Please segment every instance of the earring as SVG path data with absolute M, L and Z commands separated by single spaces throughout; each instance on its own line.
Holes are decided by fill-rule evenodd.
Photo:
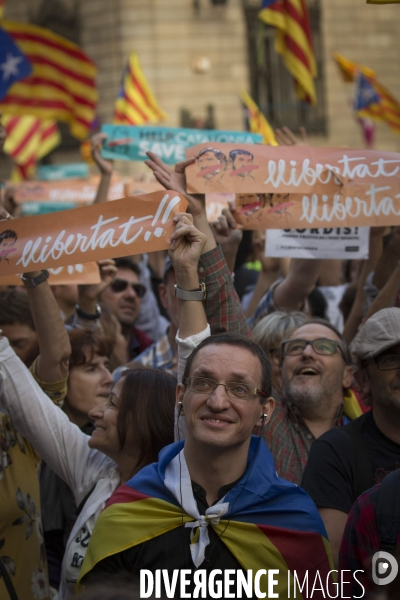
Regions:
M 268 415 L 268 414 L 263 413 L 262 416 L 262 426 L 264 426 L 266 419 L 267 421 Z

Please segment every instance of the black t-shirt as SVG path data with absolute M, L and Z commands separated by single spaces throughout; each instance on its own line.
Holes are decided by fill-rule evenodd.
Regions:
M 116 579 L 122 575 L 134 583 L 138 583 L 140 569 L 148 569 L 154 572 L 157 569 L 167 569 L 171 575 L 173 569 L 191 569 L 193 575 L 196 568 L 192 561 L 190 551 L 190 528 L 178 527 L 161 535 L 119 553 L 110 556 L 97 563 L 83 580 L 84 586 Z M 241 565 L 224 543 L 210 525 L 208 531 L 210 541 L 205 551 L 205 559 L 199 568 L 209 572 L 214 569 L 232 569 L 236 572 L 242 569 Z M 192 481 L 193 494 L 198 506 L 199 513 L 204 515 L 207 508 L 209 508 L 206 498 L 206 492 L 203 487 Z M 221 487 L 218 494 L 218 501 L 222 498 L 237 484 L 239 480 L 231 484 Z M 188 590 L 194 588 L 194 584 L 186 589 Z M 179 583 L 175 592 L 179 593 Z
M 359 493 L 357 482 L 357 461 L 353 440 L 340 428 L 330 429 L 313 443 L 302 479 L 301 486 L 313 499 L 318 508 L 332 508 L 348 514 Z M 400 445 L 387 438 L 377 427 L 371 411 L 353 421 L 365 442 L 372 468 L 373 484 L 381 482 L 388 473 L 400 467 Z

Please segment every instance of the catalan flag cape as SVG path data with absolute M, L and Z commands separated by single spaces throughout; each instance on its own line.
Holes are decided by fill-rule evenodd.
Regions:
M 293 591 L 292 573 L 296 571 L 297 577 L 302 581 L 308 571 L 310 581 L 314 581 L 316 570 L 320 575 L 325 582 L 329 571 L 333 569 L 330 550 L 324 527 L 313 502 L 301 488 L 278 477 L 272 457 L 263 440 L 253 435 L 250 446 L 248 468 L 236 486 L 232 488 L 222 500 L 208 509 L 205 518 L 210 511 L 214 513 L 219 510 L 222 518 L 214 519 L 210 516 L 209 523 L 245 570 L 279 569 L 278 585 L 274 590 L 282 598 L 289 598 L 288 578 Z M 168 446 L 161 451 L 158 462 L 144 468 L 132 479 L 115 492 L 96 523 L 80 574 L 80 581 L 103 559 L 163 534 L 182 525 L 197 528 L 192 538 L 191 551 L 193 561 L 198 553 L 192 551 L 192 545 L 201 544 L 199 537 L 206 528 L 198 526 L 200 521 L 193 515 L 195 502 L 188 473 L 181 442 Z M 313 598 L 320 600 L 326 596 L 316 591 Z M 181 488 L 183 497 L 183 508 L 178 500 Z M 303 599 L 302 595 L 298 593 L 297 598 Z
M 240 98 L 245 109 L 246 110 L 248 129 L 251 133 L 261 134 L 263 137 L 264 144 L 276 146 L 278 145 L 272 128 L 266 118 L 257 105 L 246 91 L 242 91 L 240 94 Z
M 115 103 L 114 116 L 114 120 L 115 124 L 122 124 L 139 125 L 149 123 L 157 123 L 164 120 L 168 117 L 160 108 L 152 90 L 140 66 L 138 55 L 133 51 L 129 57 L 128 63 L 124 70 L 122 80 Z
M 262 0 L 261 10 L 258 16 L 262 21 L 276 27 L 276 39 L 275 44 L 276 50 L 282 57 L 285 65 L 296 81 L 296 87 L 298 98 L 316 105 L 317 100 L 314 80 L 318 74 L 313 49 L 309 15 L 306 0 Z
M 65 121 L 69 124 L 71 135 L 83 140 L 88 134 L 95 115 L 98 97 L 96 86 L 96 67 L 80 47 L 66 39 L 46 29 L 27 23 L 1 21 L 1 26 L 12 38 L 32 65 L 32 74 L 13 84 L 0 103 L 0 111 L 5 114 L 22 115 L 30 114 L 45 120 Z

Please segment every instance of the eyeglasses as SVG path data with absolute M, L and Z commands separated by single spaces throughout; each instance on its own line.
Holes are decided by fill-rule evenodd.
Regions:
M 294 356 L 301 355 L 307 346 L 310 345 L 316 354 L 328 356 L 334 355 L 338 350 L 342 355 L 343 359 L 345 360 L 343 349 L 341 347 L 339 342 L 324 338 L 320 338 L 315 340 L 308 340 L 300 339 L 290 340 L 282 344 L 282 350 L 284 355 L 289 356 Z
M 379 370 L 384 371 L 396 370 L 396 369 L 400 368 L 400 354 L 388 354 L 386 355 L 379 356 L 366 362 L 365 364 L 370 364 L 374 362 L 377 364 Z
M 146 291 L 146 287 L 142 284 L 138 283 L 130 283 L 125 280 L 121 279 L 114 279 L 110 285 L 110 289 L 115 293 L 119 293 L 125 291 L 129 285 L 133 289 L 138 297 L 141 298 L 143 297 Z
M 189 390 L 196 393 L 200 393 L 206 395 L 211 395 L 219 384 L 220 385 L 224 386 L 226 392 L 229 398 L 234 400 L 241 399 L 250 399 L 257 395 L 268 397 L 266 393 L 251 385 L 237 382 L 220 383 L 212 379 L 203 377 L 191 377 L 186 379 L 184 383 L 189 386 Z

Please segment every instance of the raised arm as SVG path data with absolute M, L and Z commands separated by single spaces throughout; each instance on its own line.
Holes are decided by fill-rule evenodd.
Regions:
M 191 215 L 181 213 L 173 220 L 176 224 L 175 230 L 172 236 L 169 254 L 174 268 L 176 280 L 176 294 L 179 299 L 179 336 L 182 340 L 205 330 L 207 326 L 207 320 L 203 305 L 204 297 L 200 299 L 201 293 L 198 272 L 198 264 L 202 250 L 207 241 L 206 236 L 195 227 Z
M 364 307 L 366 296 L 364 289 L 368 275 L 374 271 L 382 253 L 383 245 L 382 237 L 385 228 L 379 227 L 373 227 L 370 231 L 369 254 L 369 258 L 363 262 L 358 278 L 357 283 L 356 295 L 349 315 L 344 326 L 343 337 L 349 345 L 355 336 L 364 316 Z
M 308 296 L 314 288 L 317 282 L 322 264 L 322 260 L 298 259 L 293 259 L 291 262 L 288 275 L 275 289 L 273 297 L 274 303 L 277 309 L 295 310 L 299 310 L 303 309 L 306 300 Z
M 46 271 L 36 271 L 24 274 L 23 279 L 28 295 L 30 308 L 38 339 L 39 355 L 36 364 L 36 375 L 41 382 L 52 383 L 60 382 L 67 377 L 71 350 L 69 339 L 59 308 L 47 280 L 38 281 Z M 4 207 L 0 207 L 0 219 L 10 218 Z
M 227 331 L 239 333 L 245 335 L 252 336 L 249 328 L 232 280 L 222 249 L 217 243 L 207 219 L 204 196 L 191 195 L 186 192 L 185 168 L 194 161 L 192 160 L 177 164 L 174 172 L 160 159 L 152 153 L 148 153 L 150 160 L 145 162 L 152 170 L 158 181 L 167 189 L 176 191 L 184 195 L 189 202 L 188 211 L 193 216 L 193 225 L 207 237 L 199 262 L 199 277 L 206 284 L 208 292 L 205 304 L 205 308 L 207 319 L 213 333 Z
M 78 304 L 71 324 L 71 328 L 78 327 L 86 327 L 98 332 L 101 327 L 99 320 L 102 313 L 99 307 L 99 298 L 102 292 L 111 284 L 117 273 L 114 259 L 104 259 L 98 261 L 101 282 L 97 284 L 87 284 L 78 286 Z
M 101 453 L 88 447 L 88 438 L 77 426 L 70 422 L 68 416 L 54 404 L 33 378 L 30 372 L 17 357 L 6 339 L 0 335 L 0 409 L 11 417 L 14 427 L 23 437 L 27 439 L 52 470 L 66 482 L 74 493 L 78 505 L 97 480 L 101 473 L 114 464 Z
M 56 301 L 47 280 L 35 285 L 31 286 L 44 271 L 37 271 L 24 274 L 24 282 L 27 292 L 31 311 L 38 339 L 39 355 L 36 365 L 36 374 L 39 380 L 48 383 L 58 382 L 66 378 L 68 373 L 71 348 L 68 335 Z
M 91 145 L 91 151 L 92 157 L 100 172 L 101 176 L 95 199 L 93 203 L 94 204 L 102 203 L 107 201 L 109 187 L 111 182 L 111 178 L 113 170 L 113 162 L 102 158 L 100 152 L 102 143 L 108 136 L 104 133 L 97 133 L 90 139 Z

